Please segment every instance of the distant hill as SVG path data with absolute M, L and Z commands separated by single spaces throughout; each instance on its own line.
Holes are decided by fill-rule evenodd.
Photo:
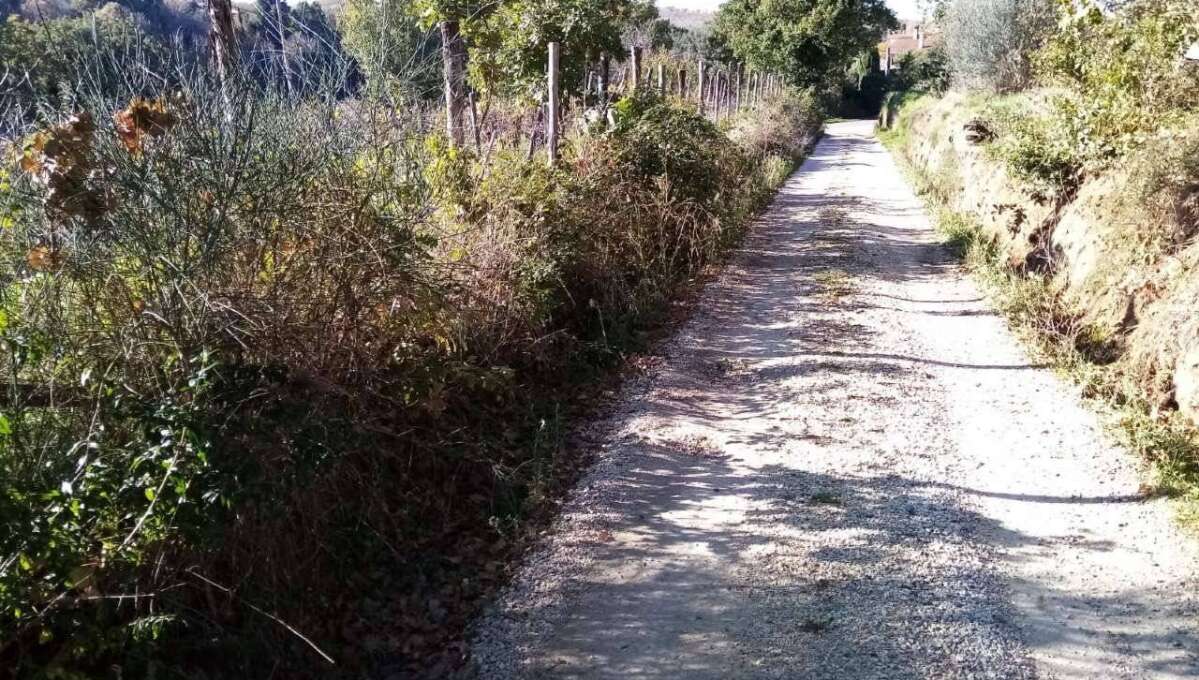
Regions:
M 667 20 L 672 24 L 678 27 L 690 30 L 701 29 L 707 27 L 715 17 L 714 13 L 695 10 L 690 10 L 667 6 L 660 6 L 658 9 L 660 17 Z

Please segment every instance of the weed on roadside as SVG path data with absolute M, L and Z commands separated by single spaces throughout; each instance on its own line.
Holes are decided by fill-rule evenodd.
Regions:
M 853 293 L 855 288 L 853 279 L 849 273 L 840 269 L 829 269 L 817 273 L 814 278 L 821 288 L 821 295 L 834 300 L 841 298 Z

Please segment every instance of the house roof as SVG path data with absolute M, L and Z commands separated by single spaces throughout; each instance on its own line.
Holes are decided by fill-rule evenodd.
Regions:
M 919 39 L 915 35 L 915 30 L 905 32 L 897 32 L 890 34 L 879 46 L 880 57 L 885 57 L 889 49 L 892 59 L 897 59 L 909 53 L 921 50 Z M 924 42 L 923 49 L 928 49 L 940 46 L 943 41 L 943 34 L 935 27 L 929 27 L 927 30 L 923 29 Z

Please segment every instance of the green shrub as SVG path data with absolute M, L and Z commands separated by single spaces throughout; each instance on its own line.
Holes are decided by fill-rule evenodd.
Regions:
M 805 155 L 816 140 L 823 123 L 823 109 L 815 92 L 809 89 L 789 91 L 787 95 L 764 102 L 759 109 L 734 121 L 729 131 L 730 138 L 757 158 L 775 156 L 783 159 L 798 160 Z M 763 119 L 771 121 L 771 125 L 763 125 Z
M 1089 3 L 1073 13 L 1036 57 L 1042 82 L 1076 93 L 1070 108 L 1061 112 L 1077 130 L 1078 154 L 1094 162 L 1106 162 L 1139 147 L 1159 130 L 1176 126 L 1189 112 L 1199 109 L 1194 93 L 1199 89 L 1199 69 L 1182 67 L 1181 55 L 1199 36 L 1199 12 L 1192 3 L 1175 0 L 1139 0 L 1114 13 L 1105 13 Z
M 996 135 L 995 141 L 987 146 L 988 155 L 1004 162 L 1013 175 L 1037 191 L 1050 194 L 1075 187 L 1081 179 L 1084 159 L 1079 149 L 1077 130 L 1073 129 L 1072 100 L 1062 95 L 1051 96 L 1046 102 L 1017 95 L 990 102 L 985 113 L 990 128 Z
M 56 106 L 69 101 L 80 81 L 88 81 L 88 87 L 109 90 L 118 89 L 125 77 L 117 57 L 135 55 L 144 67 L 161 73 L 172 59 L 169 51 L 159 39 L 146 33 L 130 13 L 105 11 L 90 17 L 58 18 L 34 22 L 0 12 L 0 94 L 0 121 L 6 121 L 16 114 L 27 114 L 34 108 L 48 104 Z
M 1087 174 L 1101 171 L 1154 141 L 1164 130 L 1184 130 L 1199 107 L 1193 95 L 1199 85 L 1199 69 L 1183 67 L 1179 56 L 1199 34 L 1199 17 L 1191 3 L 1168 0 L 1138 0 L 1108 14 L 1089 4 L 1069 13 L 1058 30 L 1035 56 L 1041 82 L 1052 87 L 1045 96 L 1013 97 L 990 103 L 986 113 L 998 138 L 990 149 L 994 156 L 1003 160 L 1015 175 L 1042 191 L 1069 188 Z
M 951 79 L 951 74 L 948 56 L 943 48 L 935 48 L 910 52 L 901 58 L 893 89 L 900 90 L 910 90 L 918 92 L 941 93 L 948 89 Z
M 328 677 L 328 669 L 279 619 L 337 657 L 346 677 L 362 677 L 382 653 L 419 656 L 446 646 L 443 638 L 396 642 L 390 632 L 364 642 L 355 625 L 382 631 L 423 616 L 429 591 L 454 604 L 457 618 L 501 575 L 478 563 L 502 560 L 521 517 L 537 507 L 562 470 L 554 460 L 558 424 L 592 378 L 639 344 L 680 287 L 724 253 L 787 172 L 820 120 L 809 99 L 790 95 L 769 105 L 786 116 L 737 121 L 740 144 L 691 111 L 648 96 L 621 103 L 615 130 L 571 135 L 558 168 L 504 145 L 486 158 L 454 148 L 375 100 L 290 99 L 250 81 L 231 83 L 227 100 L 212 79 L 184 71 L 178 96 L 142 99 L 159 84 L 132 76 L 123 95 L 79 93 L 80 113 L 44 113 L 52 122 L 28 128 L 6 154 L 0 182 L 0 337 L 4 354 L 0 430 L 0 624 L 7 633 L 0 659 L 17 676 L 91 677 L 118 666 L 126 677 L 151 676 L 168 666 L 186 676 L 260 677 L 279 658 L 288 677 Z
M 617 124 L 611 135 L 611 148 L 615 163 L 631 170 L 636 181 L 651 182 L 661 179 L 669 184 L 673 193 L 680 198 L 703 201 L 719 195 L 726 186 L 727 162 L 736 161 L 733 143 L 709 121 L 700 115 L 682 110 L 652 96 L 638 96 L 624 99 L 616 103 Z

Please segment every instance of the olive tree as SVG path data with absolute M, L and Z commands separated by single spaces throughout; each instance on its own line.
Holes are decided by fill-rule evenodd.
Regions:
M 1032 56 L 1052 33 L 1056 24 L 1058 2 L 1054 0 L 955 0 L 945 12 L 946 48 L 955 82 L 965 87 L 1005 91 L 1017 90 L 1027 86 L 1032 78 Z

